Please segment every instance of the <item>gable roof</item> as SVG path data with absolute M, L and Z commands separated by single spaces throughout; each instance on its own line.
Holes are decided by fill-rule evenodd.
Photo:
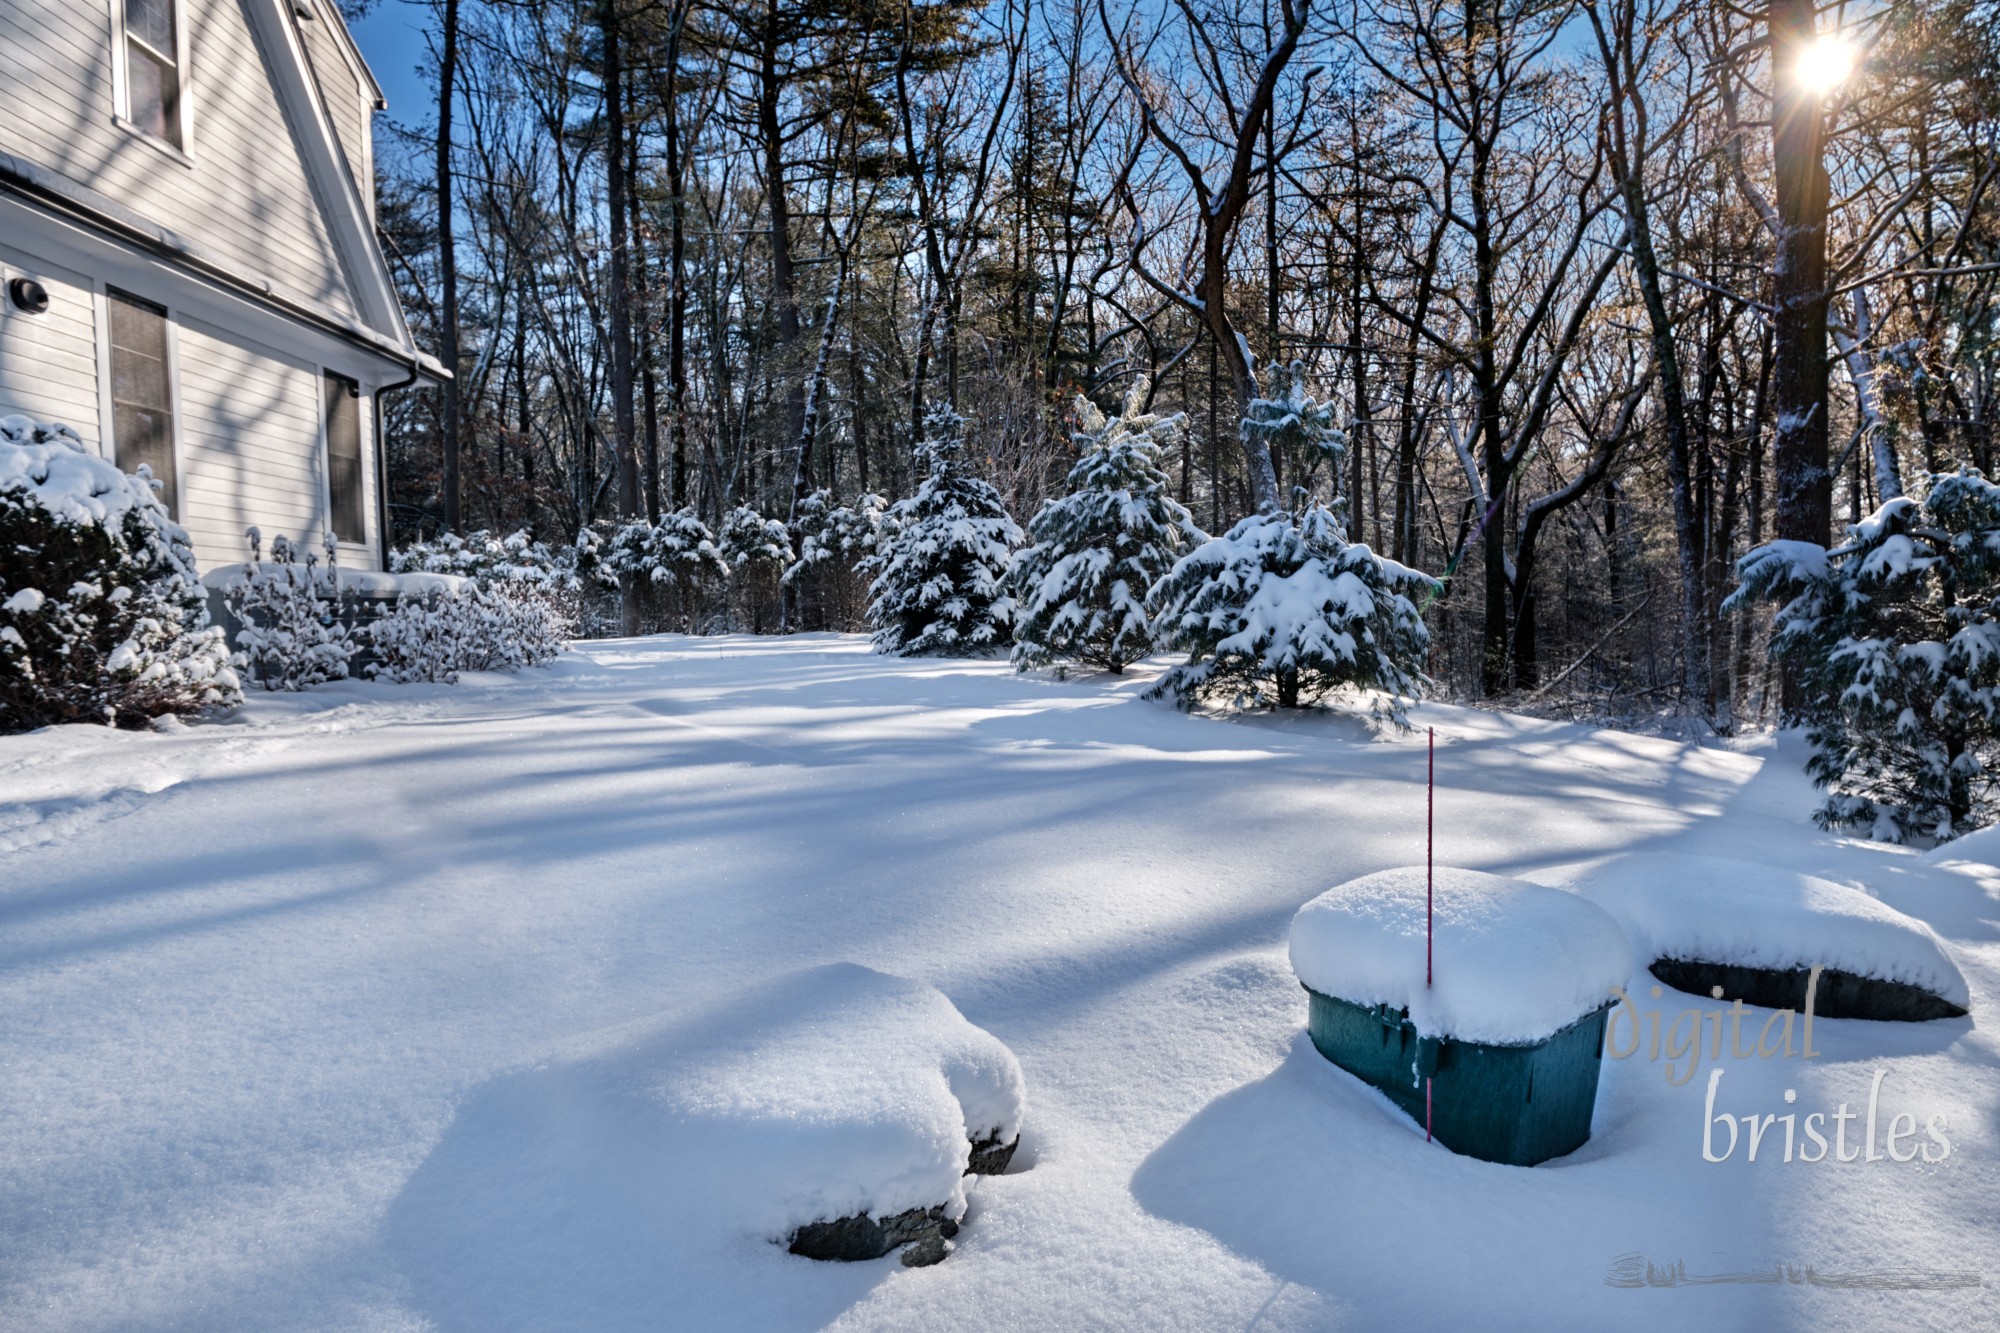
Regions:
M 290 0 L 243 0 L 254 34 L 263 50 L 277 96 L 293 126 L 295 138 L 336 247 L 351 280 L 364 322 L 404 347 L 415 350 L 387 263 L 375 234 L 372 220 L 338 141 L 289 12 Z

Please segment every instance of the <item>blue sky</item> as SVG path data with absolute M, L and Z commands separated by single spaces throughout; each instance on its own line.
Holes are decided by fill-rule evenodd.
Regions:
M 423 123 L 431 118 L 430 102 L 432 95 L 418 69 L 427 57 L 422 33 L 430 17 L 427 7 L 407 0 L 380 0 L 368 17 L 350 25 L 353 35 L 389 103 L 389 117 L 405 124 Z

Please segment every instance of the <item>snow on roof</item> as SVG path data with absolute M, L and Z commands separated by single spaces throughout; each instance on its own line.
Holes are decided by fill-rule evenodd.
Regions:
M 1890 907 L 1860 889 L 1783 868 L 1730 858 L 1692 855 L 1629 854 L 1590 866 L 1570 879 L 1571 887 L 1616 917 L 1645 961 L 1665 957 L 1788 971 L 1820 965 L 1864 976 L 1908 983 L 1963 1007 L 1969 1004 L 1966 982 L 1930 927 Z
M 1538 1042 L 1610 1000 L 1610 988 L 1627 984 L 1632 972 L 1631 952 L 1616 923 L 1603 911 L 1571 893 L 1473 870 L 1437 867 L 1434 885 L 1433 982 L 1426 986 L 1426 868 L 1419 866 L 1386 870 L 1346 882 L 1305 904 L 1292 920 L 1289 954 L 1295 974 L 1307 988 L 1357 1004 L 1405 1009 L 1419 1033 L 1497 1044 Z
M 595 1106 L 591 1119 L 611 1135 L 633 1134 L 629 1161 L 661 1160 L 673 1210 L 700 1227 L 724 1224 L 776 1241 L 809 1222 L 866 1214 L 878 1217 L 944 1204 L 952 1217 L 963 1214 L 970 1141 L 1018 1136 L 1025 1106 L 1020 1066 L 1005 1044 L 967 1021 L 934 987 L 845 963 L 794 972 L 739 994 L 699 1019 L 595 1055 L 562 1073 L 569 1104 Z

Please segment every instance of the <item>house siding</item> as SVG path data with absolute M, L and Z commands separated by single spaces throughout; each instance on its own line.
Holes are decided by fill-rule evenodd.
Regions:
M 183 522 L 195 544 L 198 563 L 205 569 L 246 558 L 244 531 L 253 524 L 261 530 L 267 553 L 271 539 L 280 533 L 317 553 L 326 523 L 326 471 L 321 437 L 319 368 L 215 328 L 189 321 L 179 326 L 178 354 L 181 412 L 181 457 L 184 479 Z
M 117 124 L 112 9 L 108 0 L 0 3 L 0 44 L 15 70 L 35 70 L 34 94 L 12 97 L 0 122 L 0 147 L 122 202 L 148 218 L 198 239 L 203 247 L 241 272 L 268 280 L 279 294 L 295 296 L 353 319 L 361 316 L 351 280 L 329 232 L 244 5 L 266 0 L 180 0 L 189 38 L 188 96 L 191 100 L 191 134 L 185 161 Z
M 82 276 L 30 258 L 8 247 L 0 247 L 0 415 L 25 414 L 39 421 L 58 422 L 74 429 L 93 449 L 101 449 L 97 312 L 91 283 Z M 50 309 L 43 315 L 33 317 L 15 308 L 4 296 L 5 283 L 21 276 L 42 282 L 50 294 Z

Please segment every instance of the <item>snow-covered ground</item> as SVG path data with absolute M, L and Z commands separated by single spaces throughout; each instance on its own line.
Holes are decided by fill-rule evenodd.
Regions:
M 1999 868 L 1821 836 L 1805 820 L 1813 800 L 1789 747 L 1733 752 L 1431 705 L 1412 719 L 1438 728 L 1439 862 L 1524 878 L 1623 852 L 1734 856 L 1855 884 L 1933 927 L 1970 987 L 1970 1018 L 1909 1025 L 1820 1020 L 1814 1058 L 1607 1059 L 1592 1141 L 1571 1157 L 1528 1170 L 1457 1158 L 1309 1047 L 1284 935 L 1299 905 L 1350 876 L 1422 861 L 1424 744 L 1339 717 L 1188 718 L 1137 697 L 1148 675 L 1066 682 L 1014 676 L 1004 664 L 886 660 L 852 637 L 591 643 L 550 669 L 444 687 L 349 685 L 252 702 L 232 720 L 150 735 L 73 726 L 0 742 L 0 1329 L 89 1329 L 1445 1328 L 1992 1328 L 2000 1266 Z M 633 1168 L 585 1190 L 533 1138 L 551 1120 L 541 1073 L 805 967 L 844 961 L 931 984 L 1017 1055 L 1026 1078 L 1026 1133 L 1010 1174 L 976 1181 L 955 1255 L 935 1268 L 815 1263 L 738 1233 L 678 1249 L 649 1224 L 686 1184 Z M 1783 1161 L 1777 1126 L 1756 1159 L 1703 1160 L 1711 1069 L 1718 1114 L 1854 1113 L 1851 1152 L 1874 1088 L 1878 1160 Z M 1668 1031 L 1729 1008 L 1670 991 L 1653 1000 L 1640 972 L 1632 994 Z M 1923 1146 L 1933 1116 L 1952 1147 L 1944 1161 L 1890 1161 L 1885 1138 L 1903 1113 Z

